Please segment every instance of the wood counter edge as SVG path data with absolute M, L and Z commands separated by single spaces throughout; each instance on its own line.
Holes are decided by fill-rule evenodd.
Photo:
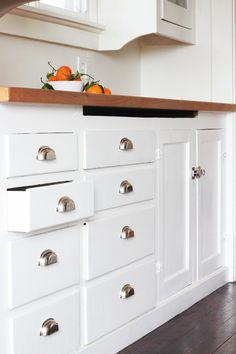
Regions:
M 198 101 L 177 100 L 173 99 L 153 98 L 137 96 L 113 95 L 103 95 L 82 93 L 62 91 L 50 91 L 31 88 L 9 87 L 0 87 L 0 103 L 23 103 L 46 104 L 78 105 L 85 106 L 111 107 L 116 108 L 154 109 L 175 110 L 204 111 L 236 112 L 236 104 Z

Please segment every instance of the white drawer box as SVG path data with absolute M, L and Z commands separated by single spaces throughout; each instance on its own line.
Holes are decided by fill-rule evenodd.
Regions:
M 5 136 L 7 157 L 6 160 L 6 176 L 9 177 L 29 175 L 46 173 L 73 170 L 77 170 L 77 138 L 76 134 L 70 133 L 60 133 L 56 134 L 14 134 Z
M 79 297 L 78 292 L 74 292 L 73 294 L 45 305 L 38 305 L 18 312 L 10 317 L 10 335 L 9 342 L 11 354 L 70 354 L 77 350 L 79 346 Z M 55 332 L 45 336 L 48 323 L 44 323 L 49 319 L 55 320 L 51 324 L 51 332 Z M 44 335 L 40 335 L 41 330 Z
M 9 242 L 9 308 L 13 308 L 41 297 L 70 286 L 79 282 L 79 272 L 80 266 L 79 261 L 80 257 L 79 252 L 79 232 L 78 227 L 70 227 L 52 232 Z
M 87 222 L 84 228 L 83 240 L 84 244 L 85 266 L 85 278 L 90 279 L 106 273 L 154 253 L 155 221 L 155 209 L 150 207 L 135 211 L 113 217 Z
M 126 131 L 113 131 L 110 130 L 106 131 L 86 131 L 84 134 L 84 168 L 87 169 L 112 166 L 135 164 L 149 162 L 153 162 L 155 159 L 155 133 L 152 131 L 132 131 L 134 130 Z
M 152 164 L 138 168 L 137 167 L 123 168 L 118 171 L 106 172 L 108 171 L 97 171 L 91 175 L 94 181 L 95 195 L 95 210 L 101 210 L 129 204 L 146 200 L 153 199 L 155 194 L 155 170 Z
M 125 272 L 102 281 L 98 285 L 98 281 L 95 285 L 88 285 L 85 289 L 84 315 L 85 329 L 85 344 L 89 343 L 102 336 L 114 330 L 155 307 L 156 299 L 156 286 L 155 265 L 154 261 L 150 261 Z M 126 292 L 131 296 L 126 298 L 122 298 L 121 295 L 125 297 Z M 132 296 L 132 289 L 134 290 L 134 294 Z M 130 287 L 125 287 L 125 285 L 130 285 Z
M 75 221 L 92 215 L 94 207 L 94 199 L 93 182 L 89 181 L 73 182 L 48 185 L 44 185 L 13 190 L 8 191 L 8 231 L 24 232 L 28 232 L 58 225 Z

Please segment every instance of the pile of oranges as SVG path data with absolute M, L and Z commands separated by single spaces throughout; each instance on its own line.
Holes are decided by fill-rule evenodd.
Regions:
M 90 75 L 86 74 L 82 74 L 77 71 L 74 74 L 69 66 L 62 66 L 57 69 L 54 68 L 50 62 L 48 62 L 48 63 L 52 70 L 46 75 L 47 79 L 47 82 L 44 82 L 41 77 L 41 82 L 44 84 L 42 88 L 43 89 L 52 89 L 53 91 L 53 88 L 50 84 L 50 82 L 55 81 L 82 81 L 81 77 L 83 76 L 87 76 L 88 77 L 88 81 L 87 82 L 84 86 L 83 91 L 87 93 L 100 94 L 111 94 L 111 90 L 109 88 L 105 87 L 98 82 L 100 81 L 94 81 L 94 80 Z

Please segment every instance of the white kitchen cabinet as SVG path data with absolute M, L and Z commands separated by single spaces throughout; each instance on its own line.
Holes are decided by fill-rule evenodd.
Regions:
M 129 42 L 139 37 L 150 35 L 151 43 L 158 44 L 160 37 L 165 37 L 187 43 L 195 43 L 195 18 L 196 14 L 195 7 L 195 0 L 148 0 L 148 5 L 142 0 L 130 0 L 128 1 L 122 0 L 115 2 L 108 0 L 100 0 L 99 15 L 100 21 L 106 25 L 106 30 L 100 35 L 99 48 L 102 50 L 114 50 L 119 49 Z M 144 40 L 149 42 L 149 36 Z M 113 15 L 115 12 L 116 16 Z
M 198 182 L 198 274 L 199 278 L 209 275 L 223 265 L 224 247 L 224 242 L 223 238 L 224 232 L 224 227 L 223 212 L 224 208 L 223 193 L 223 173 L 224 169 L 223 166 L 224 162 L 223 153 L 224 143 L 222 130 L 200 130 L 197 132 L 198 148 L 198 157 L 197 165 L 204 169 L 205 173 L 204 177 L 199 179 Z
M 171 23 L 191 30 L 194 26 L 194 1 L 184 0 L 161 0 L 162 6 L 161 19 L 163 20 Z
M 159 144 L 159 193 L 160 197 L 159 206 L 159 235 L 160 287 L 160 295 L 162 299 L 177 293 L 196 280 L 212 274 L 224 264 L 223 235 L 224 222 L 223 217 L 223 167 L 222 169 L 224 130 L 208 130 L 164 131 L 160 133 Z
M 117 352 L 159 326 L 226 283 L 227 269 L 224 265 L 222 241 L 223 227 L 221 212 L 224 208 L 221 197 L 217 193 L 222 192 L 220 171 L 223 152 L 223 140 L 226 116 L 221 113 L 200 113 L 197 118 L 164 118 L 85 116 L 81 107 L 69 108 L 65 105 L 0 105 L 0 143 L 2 150 L 0 185 L 0 250 L 0 274 L 2 289 L 0 293 L 0 341 L 1 354 L 79 354 L 111 354 Z M 45 145 L 55 150 L 56 160 L 37 160 L 38 150 Z M 192 179 L 192 167 L 200 166 L 207 171 L 200 179 Z M 125 137 L 127 149 L 120 149 L 121 142 Z
M 193 251 L 194 241 L 196 237 L 195 216 L 195 183 L 193 183 L 191 176 L 191 169 L 195 164 L 195 133 L 192 131 L 164 131 L 160 133 L 159 144 L 160 153 L 159 168 L 159 216 L 159 232 L 158 237 L 159 243 L 158 248 L 161 266 L 160 273 L 160 292 L 161 298 L 165 298 L 176 293 L 192 283 L 193 279 Z

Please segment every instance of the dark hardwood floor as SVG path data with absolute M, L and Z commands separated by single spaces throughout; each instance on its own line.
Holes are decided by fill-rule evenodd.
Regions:
M 209 354 L 213 353 L 220 354 L 236 354 L 236 283 L 230 283 L 219 289 L 190 308 L 181 314 L 177 316 L 130 346 L 119 352 L 119 354 L 201 354 Z

